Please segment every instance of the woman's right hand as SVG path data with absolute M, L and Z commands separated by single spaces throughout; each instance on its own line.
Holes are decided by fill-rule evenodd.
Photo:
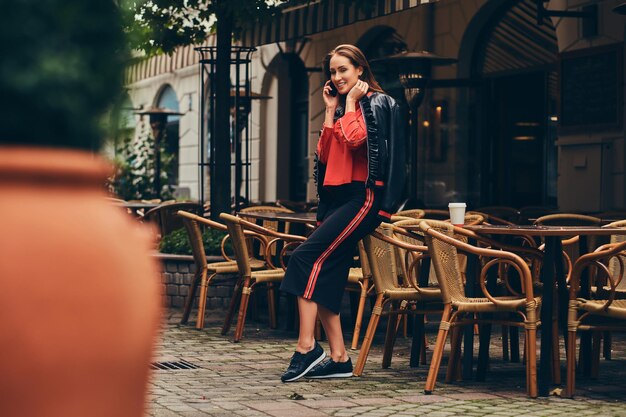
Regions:
M 323 90 L 323 96 L 324 102 L 327 108 L 335 109 L 338 105 L 339 104 L 339 100 L 338 95 L 334 96 L 330 95 L 331 89 L 330 85 L 331 81 L 329 79 L 325 84 Z

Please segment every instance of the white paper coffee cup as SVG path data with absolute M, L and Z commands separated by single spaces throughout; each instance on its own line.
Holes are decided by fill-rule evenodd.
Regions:
M 466 207 L 466 203 L 449 203 L 448 207 L 449 207 L 451 223 L 456 226 L 463 226 L 464 224 L 465 213 Z

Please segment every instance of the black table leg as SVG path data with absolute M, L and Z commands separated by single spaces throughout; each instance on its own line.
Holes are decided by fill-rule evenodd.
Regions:
M 473 353 L 474 331 L 474 326 L 465 326 L 463 344 L 464 347 L 462 375 L 464 380 L 469 380 L 472 378 L 473 368 Z M 466 279 L 466 296 L 471 297 L 476 297 L 477 268 L 479 267 L 478 256 L 467 254 Z M 469 244 L 476 245 L 476 243 L 473 239 L 469 239 Z
M 410 367 L 417 367 L 419 366 L 421 351 L 424 345 L 423 341 L 425 336 L 424 319 L 424 314 L 417 314 L 414 318 L 413 325 L 411 350 L 410 359 Z M 419 286 L 423 288 L 429 286 L 429 275 L 431 263 L 430 258 L 424 258 L 421 263 L 419 277 Z M 424 307 L 421 305 L 417 305 L 418 310 Z
M 555 257 L 562 255 L 555 252 L 560 242 L 560 238 L 555 236 L 547 236 L 545 240 L 545 253 L 541 273 L 541 280 L 543 284 L 543 292 L 541 312 L 541 350 L 539 367 L 538 372 L 538 396 L 548 396 L 550 387 L 552 382 L 552 338 L 553 330 L 552 326 L 553 304 L 555 277 Z M 529 349 L 536 349 L 536 346 L 528 346 Z
M 488 367 L 489 359 L 489 350 L 492 326 L 489 323 L 484 325 L 480 326 L 479 341 L 479 350 L 476 379 L 478 381 L 484 381 Z M 487 290 L 494 295 L 497 290 L 497 270 L 498 266 L 496 265 L 489 270 L 487 276 Z M 483 313 L 483 317 L 486 319 L 491 319 L 494 315 L 491 313 Z

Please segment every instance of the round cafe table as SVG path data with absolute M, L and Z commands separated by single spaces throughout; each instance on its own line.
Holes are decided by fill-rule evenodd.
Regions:
M 558 312 L 559 322 L 566 336 L 567 333 L 567 314 L 568 292 L 564 272 L 561 239 L 576 236 L 581 236 L 579 242 L 581 255 L 587 251 L 587 236 L 626 235 L 626 228 L 621 228 L 589 226 L 505 225 L 476 225 L 464 227 L 467 229 L 483 235 L 524 236 L 543 237 L 545 241 L 544 258 L 540 276 L 543 288 L 541 315 L 541 348 L 540 361 L 538 369 L 538 392 L 540 396 L 547 396 L 553 382 L 560 383 L 559 367 L 552 368 L 551 360 L 553 356 L 552 336 L 554 331 L 552 318 L 555 283 L 559 285 L 557 287 L 559 308 Z M 472 272 L 468 264 L 468 274 Z M 471 353 L 469 353 L 470 363 L 471 367 Z

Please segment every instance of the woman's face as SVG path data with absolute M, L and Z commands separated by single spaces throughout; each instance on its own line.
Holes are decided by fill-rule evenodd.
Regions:
M 329 64 L 331 76 L 331 80 L 340 94 L 345 95 L 354 87 L 363 71 L 362 67 L 355 67 L 351 62 L 349 58 L 335 53 L 331 58 Z

